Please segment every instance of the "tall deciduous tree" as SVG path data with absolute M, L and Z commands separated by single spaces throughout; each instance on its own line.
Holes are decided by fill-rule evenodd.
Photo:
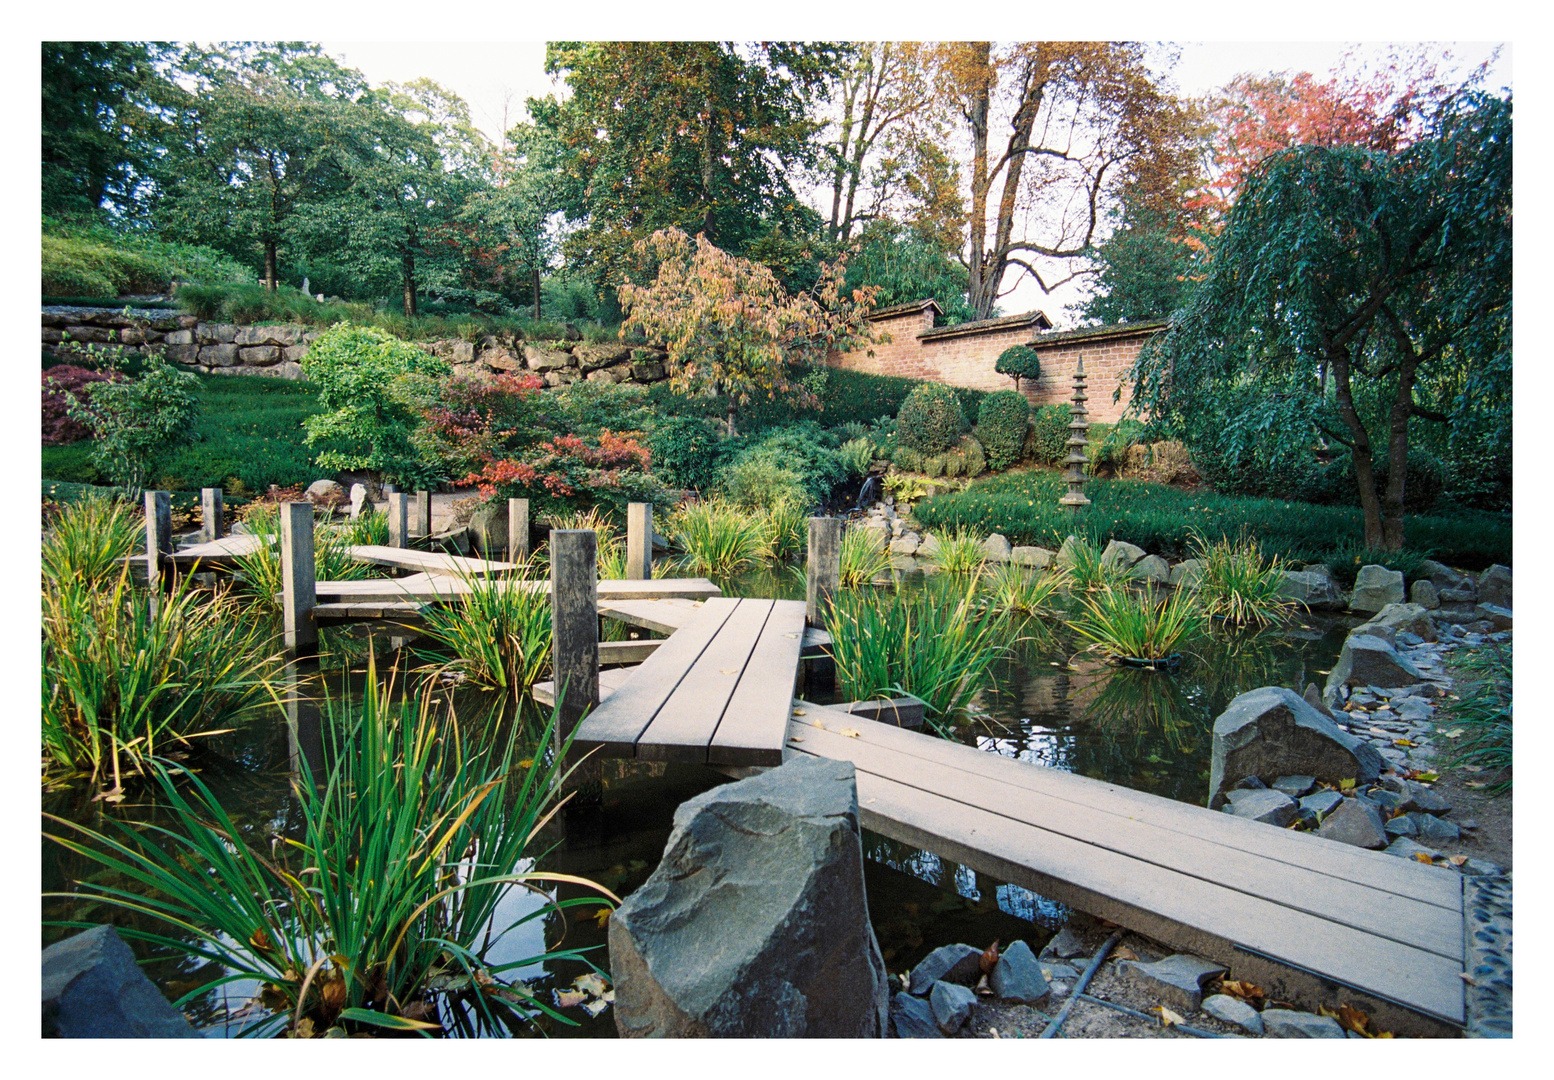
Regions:
M 1352 147 L 1298 147 L 1266 156 L 1249 172 L 1212 253 L 1210 274 L 1168 333 L 1140 353 L 1132 406 L 1176 427 L 1189 439 L 1230 439 L 1247 445 L 1313 429 L 1351 449 L 1368 547 L 1396 550 L 1404 545 L 1403 511 L 1411 421 L 1422 418 L 1449 425 L 1487 407 L 1510 413 L 1512 134 L 1510 101 L 1466 91 L 1444 105 L 1423 137 L 1396 152 Z M 1456 399 L 1445 403 L 1421 400 L 1419 392 L 1456 384 Z M 1361 402 L 1377 401 L 1380 423 L 1366 424 Z M 1386 484 L 1377 486 L 1378 458 L 1385 462 Z
M 980 319 L 992 315 L 996 301 L 1028 273 L 1045 293 L 1087 270 L 1078 263 L 1089 249 L 1111 193 L 1128 181 L 1149 193 L 1169 191 L 1183 143 L 1184 119 L 1177 102 L 1159 86 L 1145 62 L 1144 47 L 1133 43 L 954 42 L 935 47 L 938 94 L 962 119 L 970 148 L 965 173 L 971 208 L 964 257 L 969 276 L 969 303 Z M 1005 283 L 1011 269 L 1019 272 L 1015 282 Z
M 844 265 L 824 266 L 815 289 L 790 297 L 769 267 L 722 251 L 700 234 L 693 239 L 677 229 L 659 230 L 637 244 L 639 257 L 658 264 L 658 274 L 650 286 L 621 285 L 620 298 L 628 316 L 623 328 L 664 343 L 669 355 L 672 390 L 688 395 L 709 393 L 725 397 L 728 433 L 734 435 L 737 410 L 755 395 L 791 394 L 803 400 L 813 397 L 795 378 L 795 369 L 822 361 L 832 349 L 846 351 L 875 340 L 866 316 L 873 303 L 874 290 L 860 289 L 843 296 Z

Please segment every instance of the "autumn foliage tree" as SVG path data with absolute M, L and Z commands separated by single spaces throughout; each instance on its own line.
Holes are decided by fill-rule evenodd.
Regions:
M 721 251 L 700 233 L 694 239 L 677 229 L 658 230 L 635 246 L 636 256 L 659 267 L 651 285 L 622 284 L 620 299 L 627 316 L 622 332 L 637 332 L 667 348 L 673 390 L 686 395 L 711 394 L 725 398 L 728 433 L 733 435 L 738 408 L 759 394 L 771 399 L 785 393 L 812 404 L 814 397 L 796 377 L 805 366 L 822 361 L 831 350 L 847 351 L 876 340 L 866 317 L 874 302 L 875 290 L 863 287 L 843 296 L 844 262 L 823 265 L 814 289 L 789 296 L 769 267 Z

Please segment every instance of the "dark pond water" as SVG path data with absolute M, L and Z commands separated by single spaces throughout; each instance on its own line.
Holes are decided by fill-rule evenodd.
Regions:
M 1059 626 L 1028 619 L 1013 628 L 1010 650 L 978 702 L 984 717 L 954 733 L 958 740 L 993 752 L 1201 805 L 1206 799 L 1212 722 L 1232 696 L 1257 686 L 1318 684 L 1340 650 L 1347 623 L 1306 618 L 1274 633 L 1214 633 L 1186 652 L 1179 670 L 1156 672 L 1115 667 L 1087 653 Z M 906 970 L 939 944 L 1024 939 L 1038 949 L 1067 913 L 1053 901 L 871 833 L 865 838 L 871 916 L 890 971 Z M 727 778 L 702 767 L 606 761 L 603 800 L 598 809 L 554 823 L 537 867 L 589 877 L 623 895 L 641 885 L 662 855 L 676 806 Z M 296 755 L 318 753 L 316 739 L 278 713 L 252 720 L 216 740 L 202 763 L 203 776 L 241 827 L 273 832 L 297 828 L 299 812 L 289 784 Z M 491 958 L 496 963 L 537 954 L 543 945 L 596 946 L 595 963 L 607 970 L 603 930 L 585 910 L 566 921 L 553 912 L 499 943 Z M 156 824 L 162 815 L 146 795 L 113 808 L 73 790 L 45 794 L 44 811 L 99 827 L 108 817 Z M 211 979 L 217 970 L 164 949 L 133 943 L 150 976 L 175 998 Z M 732 595 L 803 598 L 803 579 L 789 568 L 766 568 L 720 584 Z M 199 1025 L 218 1032 L 256 988 L 238 983 L 206 995 L 187 1009 Z M 73 880 L 92 877 L 92 865 L 44 841 L 44 891 L 68 890 Z M 44 921 L 73 918 L 126 924 L 127 914 L 75 900 L 44 900 Z M 517 973 L 542 995 L 565 986 L 587 968 L 572 960 Z M 540 1030 L 551 1036 L 614 1037 L 610 1012 L 592 1018 L 572 1007 L 577 1028 L 542 1020 Z M 334 671 L 347 661 L 360 670 L 366 651 L 365 635 L 335 635 Z M 503 902 L 499 923 L 542 906 L 530 893 L 513 892 Z M 947 588 L 955 582 L 914 574 L 903 577 L 904 588 Z M 45 945 L 72 931 L 44 927 Z M 530 704 L 520 721 L 537 731 Z M 376 636 L 373 646 L 382 658 L 388 641 Z M 559 895 L 582 895 L 568 886 Z

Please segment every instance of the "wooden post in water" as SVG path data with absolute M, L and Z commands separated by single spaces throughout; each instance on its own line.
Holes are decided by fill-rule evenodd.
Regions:
M 652 553 L 653 519 L 651 503 L 628 503 L 626 566 L 625 578 L 631 580 L 646 580 L 652 578 Z
M 223 493 L 222 488 L 201 488 L 202 522 L 202 538 L 206 541 L 214 541 L 225 535 L 224 518 Z
M 400 548 L 408 547 L 408 534 L 409 520 L 408 509 L 409 495 L 399 492 L 392 492 L 387 497 L 388 528 L 389 534 L 389 546 Z
M 809 626 L 820 627 L 824 625 L 824 611 L 840 587 L 840 556 L 842 523 L 839 518 L 809 518 L 806 588 L 806 620 Z
M 280 518 L 283 624 L 285 646 L 299 656 L 311 656 L 316 650 L 317 630 L 314 618 L 316 596 L 313 505 L 305 501 L 282 503 Z
M 597 603 L 597 537 L 593 530 L 551 530 L 549 543 L 551 576 L 552 634 L 552 669 L 560 718 L 556 734 L 559 746 L 568 737 L 584 715 L 599 703 L 599 633 Z M 596 757 L 575 771 L 567 786 L 577 790 L 576 801 L 597 802 L 600 794 L 600 768 Z M 579 755 L 569 755 L 568 765 L 577 761 Z
M 423 490 L 417 490 L 414 495 L 414 509 L 409 536 L 414 537 L 425 537 L 431 535 L 431 492 Z
M 508 503 L 508 561 L 521 563 L 527 560 L 530 553 L 529 500 L 525 498 L 509 498 Z
M 171 530 L 171 497 L 169 492 L 157 491 L 145 491 L 146 566 L 148 586 L 153 593 L 161 586 L 162 561 L 173 552 L 173 544 Z

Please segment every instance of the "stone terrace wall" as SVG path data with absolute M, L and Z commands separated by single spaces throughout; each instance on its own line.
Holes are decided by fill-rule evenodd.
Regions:
M 1128 405 L 1129 391 L 1125 378 L 1143 344 L 1166 327 L 1164 322 L 1144 322 L 1057 332 L 1041 311 L 935 329 L 932 323 L 936 305 L 926 301 L 880 310 L 870 322 L 892 339 L 871 349 L 830 355 L 829 365 L 876 374 L 917 378 L 983 390 L 1013 389 L 1013 380 L 993 370 L 998 356 L 1011 345 L 1030 344 L 1041 357 L 1043 376 L 1038 380 L 1022 380 L 1021 389 L 1034 407 L 1067 402 L 1072 394 L 1072 375 L 1081 356 L 1088 376 L 1089 412 L 1093 420 L 1113 423 Z M 1123 396 L 1114 403 L 1111 395 L 1120 385 Z
M 190 315 L 145 309 L 132 311 L 127 318 L 122 310 L 54 307 L 42 310 L 42 344 L 66 362 L 81 352 L 74 343 L 119 346 L 160 354 L 169 361 L 206 373 L 305 379 L 299 362 L 321 331 L 295 325 L 255 326 L 200 322 Z M 450 362 L 455 374 L 486 379 L 499 372 L 536 374 L 549 388 L 584 381 L 653 383 L 667 377 L 666 354 L 658 350 L 568 341 L 525 342 L 514 335 L 488 335 L 477 343 L 456 339 L 414 343 L 432 354 Z

